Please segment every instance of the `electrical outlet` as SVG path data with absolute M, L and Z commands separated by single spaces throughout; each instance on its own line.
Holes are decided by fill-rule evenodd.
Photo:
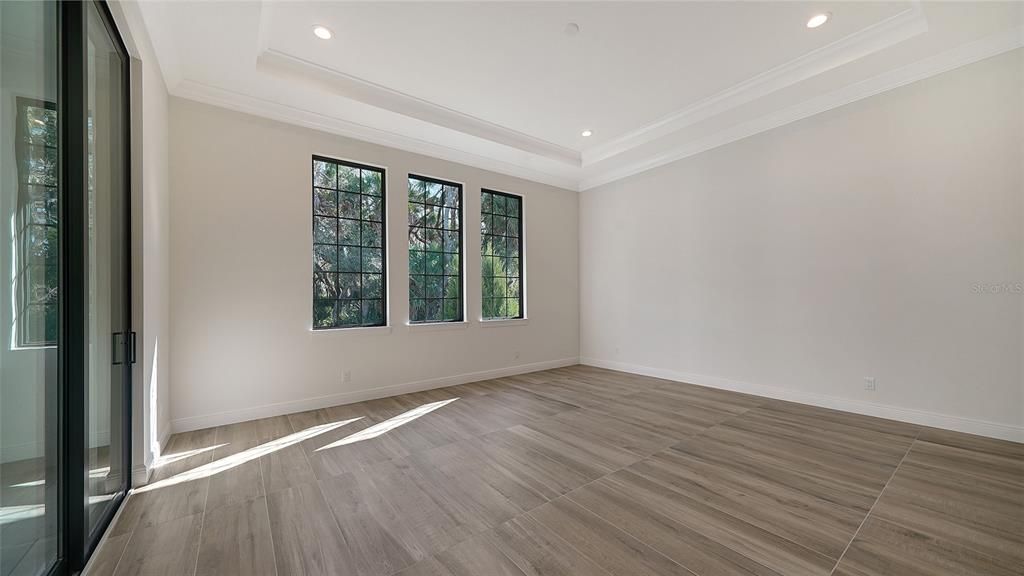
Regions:
M 349 370 L 345 370 L 343 376 L 343 382 L 346 383 L 350 383 L 352 378 L 351 377 L 351 371 Z
M 868 391 L 876 391 L 876 381 L 874 377 L 864 377 L 864 389 Z
M 517 350 L 514 354 L 514 358 L 515 360 L 519 360 L 520 358 L 520 352 L 518 351 Z

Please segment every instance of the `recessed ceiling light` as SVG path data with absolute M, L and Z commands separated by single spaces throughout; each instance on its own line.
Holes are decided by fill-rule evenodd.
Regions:
M 328 40 L 332 38 L 333 34 L 331 30 L 326 27 L 319 25 L 313 26 L 313 33 L 319 38 L 323 40 Z
M 592 130 L 586 129 L 588 130 L 584 130 L 581 132 L 581 136 L 585 137 L 589 137 L 593 135 L 593 134 Z
M 829 13 L 821 13 L 811 17 L 806 24 L 807 28 L 816 28 L 821 26 L 827 22 L 830 18 L 831 14 Z
M 568 22 L 565 27 L 565 34 L 569 36 L 574 36 L 580 32 L 580 27 L 577 23 L 573 22 Z

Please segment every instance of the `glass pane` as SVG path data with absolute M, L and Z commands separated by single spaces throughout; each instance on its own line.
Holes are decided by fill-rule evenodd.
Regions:
M 426 182 L 415 178 L 410 177 L 408 189 L 409 193 L 409 201 L 423 203 L 425 198 Z
M 317 271 L 328 272 L 337 270 L 337 260 L 338 250 L 336 246 L 330 245 L 316 245 L 314 251 L 314 269 Z
M 425 321 L 436 322 L 443 320 L 442 315 L 442 299 L 428 299 L 427 302 L 426 314 Z
M 441 298 L 443 295 L 443 288 L 444 284 L 443 280 L 443 276 L 426 276 L 425 296 L 428 298 Z
M 358 193 L 360 189 L 359 169 L 343 165 L 340 165 L 334 162 L 325 162 L 334 167 L 337 172 L 337 188 L 340 190 Z
M 458 188 L 453 186 L 444 186 L 444 204 L 446 207 L 458 209 L 460 206 L 460 192 Z
M 340 219 L 338 225 L 338 243 L 341 244 L 358 246 L 361 242 L 361 223 L 357 220 Z
M 378 298 L 373 300 L 364 300 L 361 302 L 362 306 L 362 324 L 368 326 L 380 325 L 384 322 L 383 309 L 383 301 Z
M 314 175 L 313 173 L 314 186 L 331 189 L 336 189 L 336 166 L 332 163 L 316 160 L 314 163 Z
M 345 272 L 359 272 L 362 266 L 361 251 L 360 247 L 350 246 L 337 246 L 338 254 L 338 260 L 339 270 Z M 318 249 L 322 247 L 318 246 L 314 247 Z
M 341 192 L 339 198 L 339 216 L 351 219 L 360 219 L 360 195 L 355 193 Z
M 57 205 L 63 196 L 58 187 L 58 126 L 57 53 L 58 39 L 55 2 L 0 2 L 0 94 L 0 133 L 2 139 L 0 207 L 3 236 L 0 294 L 0 321 L 5 327 L 0 345 L 0 486 L 0 573 L 34 576 L 45 573 L 57 557 L 58 439 L 58 406 L 59 384 L 57 369 L 58 301 L 58 238 L 63 229 Z
M 314 300 L 314 327 L 319 328 L 328 328 L 334 326 L 334 310 L 335 300 Z
M 362 198 L 362 219 L 367 221 L 380 222 L 382 219 L 382 201 L 380 197 L 368 196 L 364 195 Z
M 442 185 L 434 182 L 426 182 L 426 189 L 425 202 L 430 205 L 436 205 L 441 204 L 443 199 L 442 190 Z
M 370 195 L 377 196 L 381 196 L 381 174 L 374 170 L 369 170 L 363 169 L 361 170 L 362 184 L 362 193 Z
M 128 326 L 126 283 L 126 202 L 125 159 L 126 149 L 124 116 L 127 104 L 124 99 L 123 61 L 110 36 L 97 6 L 90 2 L 86 7 L 88 64 L 87 107 L 88 161 L 87 199 L 88 223 L 86 274 L 88 278 L 87 325 L 88 351 L 87 355 L 86 458 L 87 471 L 86 498 L 89 535 L 98 527 L 104 514 L 126 485 L 125 455 L 124 400 L 126 373 L 125 343 Z

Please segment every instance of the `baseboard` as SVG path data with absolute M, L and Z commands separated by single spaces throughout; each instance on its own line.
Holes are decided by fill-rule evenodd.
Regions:
M 132 488 L 148 484 L 153 469 L 144 465 L 138 465 L 132 468 Z
M 166 446 L 171 434 L 169 425 L 158 440 L 154 442 L 151 448 L 151 452 L 148 456 L 148 461 L 143 464 L 135 466 L 132 471 L 132 484 L 133 488 L 143 486 L 149 483 L 155 468 L 155 465 Z
M 171 420 L 171 429 L 173 433 L 178 433 L 270 417 L 387 397 L 397 395 L 491 379 L 579 364 L 579 357 L 571 357 L 483 371 L 409 382 L 306 399 L 265 405 L 211 414 L 175 419 Z
M 580 363 L 586 365 L 731 391 L 871 416 L 1017 442 L 1024 442 L 1024 427 L 920 410 L 860 401 L 784 388 L 737 381 L 719 377 L 681 372 L 581 356 Z
M 160 456 L 167 447 L 172 431 L 171 425 L 167 427 L 161 435 L 157 446 L 154 455 L 154 459 Z

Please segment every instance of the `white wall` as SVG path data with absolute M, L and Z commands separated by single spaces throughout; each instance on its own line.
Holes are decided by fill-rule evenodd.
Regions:
M 1022 440 L 1024 325 L 1024 51 L 1017 50 L 580 194 L 581 356 L 589 363 Z M 877 392 L 865 391 L 863 377 L 877 377 Z M 991 285 L 1005 285 L 1009 292 L 992 293 Z
M 578 197 L 576 193 L 431 158 L 288 125 L 172 97 L 170 106 L 171 214 L 170 316 L 172 320 L 169 355 L 161 346 L 160 362 L 169 361 L 172 378 L 171 414 L 174 430 L 190 429 L 490 376 L 575 362 L 579 355 L 577 263 Z M 388 192 L 388 292 L 392 329 L 311 331 L 311 157 L 314 153 L 386 167 Z M 408 310 L 406 175 L 412 172 L 464 183 L 468 325 L 433 330 L 406 326 Z M 481 186 L 524 195 L 528 321 L 499 327 L 480 325 L 479 194 Z M 351 382 L 344 382 L 344 371 L 351 371 Z

